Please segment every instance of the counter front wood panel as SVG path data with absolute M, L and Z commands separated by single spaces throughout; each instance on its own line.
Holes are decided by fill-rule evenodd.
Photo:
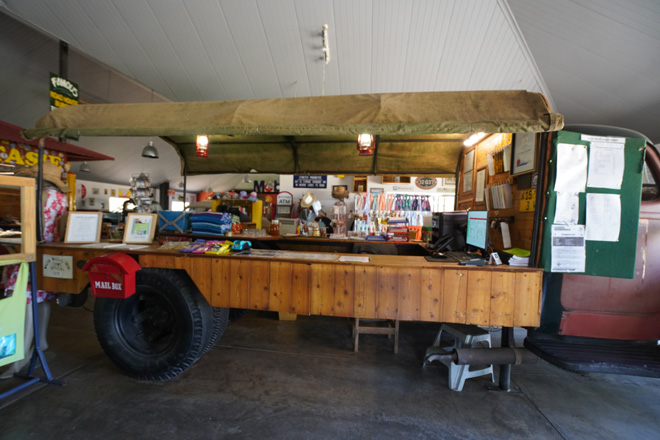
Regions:
M 282 260 L 261 258 L 200 256 L 159 252 L 155 249 L 136 254 L 141 266 L 185 270 L 207 300 L 212 306 L 274 311 L 306 315 L 310 314 L 344 317 L 375 318 L 476 324 L 495 326 L 538 326 L 540 319 L 542 273 L 540 269 L 512 268 L 508 266 L 488 267 L 463 267 L 449 263 L 427 263 L 420 257 L 372 255 L 370 262 L 350 264 L 335 262 L 304 260 Z M 80 269 L 83 261 L 108 252 L 96 250 L 82 250 L 69 245 L 51 245 L 39 251 L 51 254 L 74 256 L 74 280 L 63 280 L 41 277 L 41 288 L 62 292 L 79 293 L 87 283 L 87 274 Z

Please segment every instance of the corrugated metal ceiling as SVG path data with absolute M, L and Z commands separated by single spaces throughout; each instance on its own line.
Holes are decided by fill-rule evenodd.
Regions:
M 657 26 L 660 4 L 657 0 L 589 0 L 545 2 L 538 0 L 243 0 L 93 0 L 26 1 L 3 0 L 7 13 L 73 46 L 69 78 L 80 83 L 83 97 L 95 102 L 148 102 L 162 98 L 177 101 L 252 99 L 340 94 L 461 90 L 520 89 L 545 93 L 556 111 L 565 114 L 567 122 L 608 123 L 638 129 L 658 141 L 660 129 L 654 120 L 660 112 L 660 83 L 654 75 L 660 65 Z M 8 89 L 0 92 L 0 118 L 17 125 L 30 126 L 45 112 L 47 70 L 57 71 L 57 44 L 3 15 L 0 30 L 0 56 L 21 60 L 20 66 L 0 66 L 0 78 Z M 136 165 L 136 143 L 81 139 L 81 145 L 118 158 L 114 171 L 96 177 L 124 183 Z M 322 63 L 322 24 L 329 24 L 330 64 Z M 151 176 L 153 181 L 178 179 L 178 165 L 160 161 L 168 175 Z M 100 64 L 80 53 L 95 57 Z

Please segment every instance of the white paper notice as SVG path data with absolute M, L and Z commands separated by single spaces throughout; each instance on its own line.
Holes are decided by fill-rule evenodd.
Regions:
M 585 271 L 586 254 L 585 249 L 585 232 L 584 225 L 552 225 L 551 272 L 567 272 L 580 273 Z
M 475 198 L 475 202 L 484 202 L 485 178 L 486 170 L 482 169 L 477 172 L 476 179 Z
M 503 243 L 504 249 L 509 249 L 512 247 L 511 240 L 510 232 L 508 223 L 505 222 L 501 222 L 500 225 L 501 227 Z
M 573 193 L 584 192 L 587 178 L 587 147 L 583 145 L 563 144 L 561 143 L 557 145 L 557 175 L 554 190 L 557 192 L 566 192 Z
M 593 187 L 615 189 L 620 190 L 624 171 L 624 144 L 610 143 L 592 142 L 590 146 L 587 187 Z
M 503 149 L 503 166 L 504 172 L 509 172 L 510 170 L 511 156 L 511 144 L 507 144 Z
M 492 176 L 496 174 L 495 171 L 494 160 L 492 154 L 489 154 L 487 157 L 487 163 L 489 174 L 489 176 Z
M 616 194 L 587 194 L 586 211 L 586 239 L 593 241 L 606 241 L 617 242 L 619 239 L 621 219 L 621 208 L 620 195 Z
M 556 202 L 556 210 L 555 212 L 554 223 L 559 224 L 578 224 L 579 208 L 579 196 L 575 193 L 567 193 L 561 192 L 557 193 Z

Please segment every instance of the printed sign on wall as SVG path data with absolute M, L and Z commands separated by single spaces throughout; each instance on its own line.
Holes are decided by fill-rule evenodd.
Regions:
M 294 188 L 327 188 L 327 175 L 295 175 L 294 178 Z

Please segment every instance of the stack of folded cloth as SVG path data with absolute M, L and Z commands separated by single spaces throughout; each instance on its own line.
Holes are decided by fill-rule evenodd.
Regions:
M 232 222 L 232 215 L 228 213 L 208 212 L 203 212 L 199 213 L 191 213 L 190 217 L 192 234 L 213 235 L 224 235 L 231 230 Z

